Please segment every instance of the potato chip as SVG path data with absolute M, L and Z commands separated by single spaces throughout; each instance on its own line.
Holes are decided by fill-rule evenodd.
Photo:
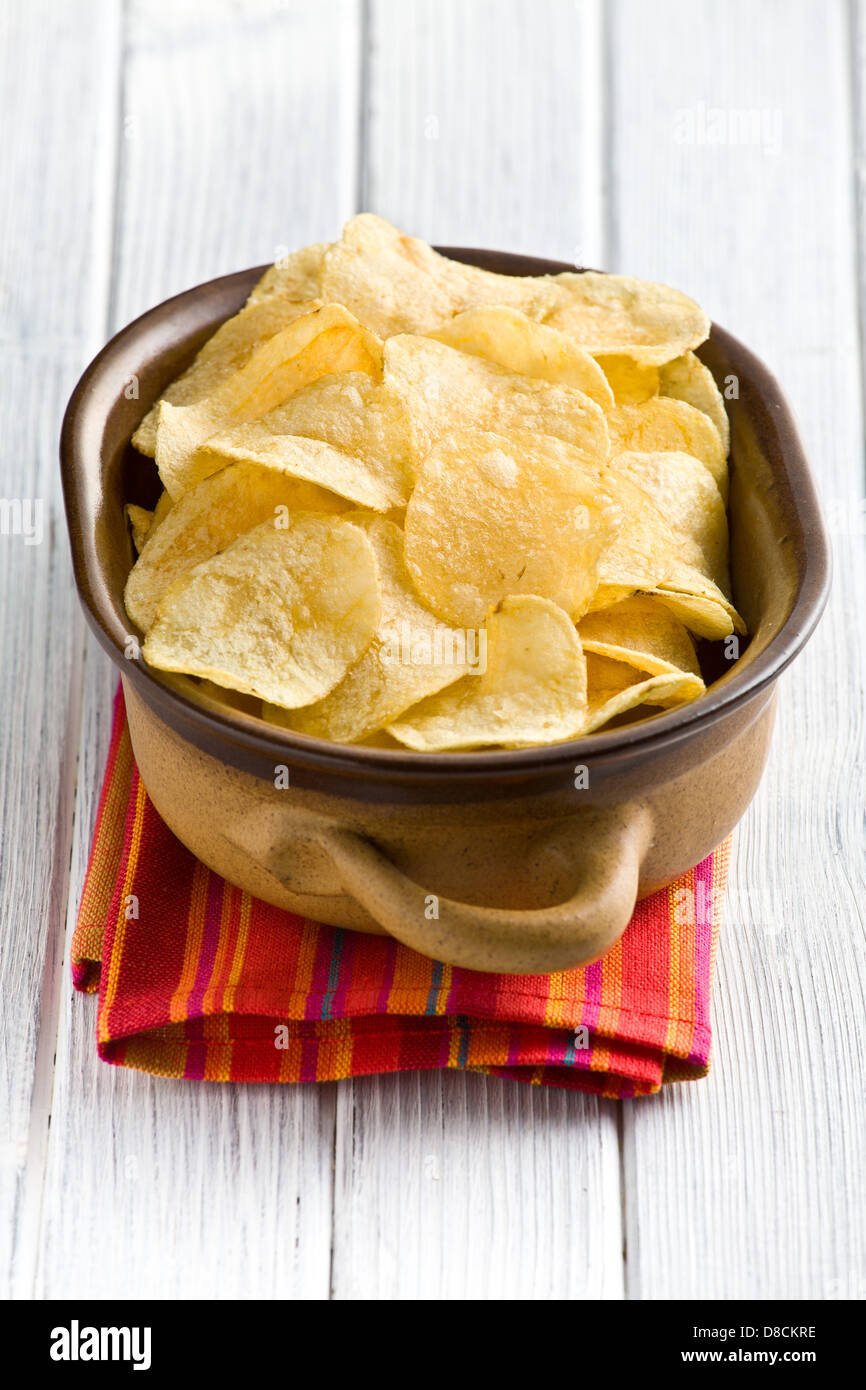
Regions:
M 708 416 L 712 421 L 719 433 L 725 454 L 730 450 L 730 425 L 724 401 L 711 372 L 693 352 L 688 352 L 664 365 L 660 371 L 660 390 L 662 395 L 683 400 Z
M 297 390 L 324 375 L 342 371 L 365 372 L 378 377 L 381 367 L 381 344 L 340 305 L 330 304 L 301 316 L 257 347 L 243 367 L 225 380 L 212 395 L 190 406 L 174 406 L 164 401 L 160 408 L 155 460 L 164 486 L 175 498 L 221 464 L 214 456 L 198 458 L 198 449 L 212 435 L 237 425 L 254 421 L 283 403 Z
M 389 733 L 409 747 L 424 752 L 500 745 L 510 747 L 545 744 L 575 737 L 586 719 L 586 668 L 579 638 L 566 613 L 554 603 L 538 596 L 508 597 L 489 619 L 486 670 L 481 675 L 467 675 L 455 684 L 417 704 L 388 726 Z
M 744 634 L 746 630 L 744 622 L 733 605 L 712 579 L 705 575 L 700 568 L 690 564 L 685 560 L 679 560 L 671 569 L 666 579 L 658 586 L 661 591 L 679 593 L 704 599 L 715 603 L 723 608 L 730 618 L 734 629 L 738 632 Z
M 658 589 L 645 589 L 645 596 L 652 598 L 669 609 L 689 631 L 699 637 L 714 641 L 723 639 L 735 631 L 732 618 L 724 605 L 714 600 L 704 598 L 688 593 Z
M 703 555 L 696 543 L 688 537 L 676 532 L 643 490 L 624 472 L 609 468 L 601 474 L 601 484 L 619 506 L 622 518 L 617 534 L 601 553 L 597 569 L 599 584 L 591 603 L 592 611 L 603 608 L 637 590 L 655 587 L 668 578 L 685 555 L 692 564 L 703 564 Z
M 171 584 L 196 565 L 225 549 L 240 535 L 270 518 L 275 524 L 286 518 L 276 510 L 340 512 L 346 505 L 332 494 L 257 463 L 245 462 L 232 465 L 204 479 L 180 498 L 155 532 L 152 527 L 145 546 L 127 581 L 124 598 L 129 617 L 145 632 L 152 626 L 160 599 Z
M 699 546 L 706 563 L 706 572 L 725 593 L 729 592 L 727 516 L 718 488 L 706 467 L 692 455 L 674 451 L 655 453 L 626 452 L 615 455 L 608 461 L 606 476 L 625 474 L 643 490 L 674 530 L 687 536 Z
M 246 363 L 260 344 L 291 324 L 296 319 L 321 307 L 318 301 L 296 303 L 284 298 L 278 297 L 247 306 L 223 324 L 205 344 L 189 368 L 171 383 L 143 420 L 133 436 L 132 443 L 141 452 L 151 457 L 155 456 L 160 410 L 164 401 L 177 406 L 193 404 L 214 393 L 220 386 Z
M 411 487 L 408 431 L 402 406 L 393 393 L 366 373 L 348 372 L 323 377 L 296 392 L 282 405 L 257 420 L 214 435 L 198 450 L 197 461 L 208 469 L 236 460 L 251 459 L 320 485 L 357 504 L 382 512 L 406 505 Z
M 235 540 L 226 550 L 199 564 L 173 583 L 164 595 L 142 651 L 146 662 L 161 669 L 201 676 L 222 685 L 290 708 L 312 703 L 329 692 L 369 645 L 379 621 L 380 605 L 375 559 L 369 539 L 362 529 L 336 517 L 301 512 L 293 514 L 284 530 L 267 521 Z
M 645 675 L 690 674 L 694 679 L 689 687 L 677 687 L 676 700 L 697 698 L 705 690 L 693 641 L 685 627 L 669 609 L 652 598 L 637 594 L 601 611 L 588 614 L 578 623 L 578 632 L 585 652 L 596 654 L 632 667 Z M 656 702 L 666 703 L 666 697 Z
M 378 216 L 361 213 L 346 224 L 341 241 L 331 246 L 324 255 L 321 279 L 322 297 L 346 305 L 357 318 L 382 337 L 403 333 L 425 333 L 435 330 L 464 309 L 486 305 L 510 305 L 539 318 L 550 295 L 546 278 L 502 276 L 458 263 L 438 254 L 427 243 L 406 235 Z
M 421 597 L 440 618 L 457 626 L 478 627 L 497 604 L 509 595 L 528 593 L 553 600 L 575 617 L 582 616 L 596 588 L 598 561 L 620 522 L 619 514 L 591 471 L 582 466 L 582 455 L 560 440 L 513 431 L 508 437 L 477 430 L 461 430 L 441 438 L 426 457 L 406 513 L 405 546 L 408 569 Z
M 639 362 L 627 355 L 613 353 L 597 355 L 594 359 L 605 375 L 617 405 L 639 403 L 649 399 L 659 393 L 660 377 L 659 370 L 656 366 Z
M 279 259 L 265 273 L 257 283 L 247 300 L 247 305 L 252 305 L 276 296 L 298 302 L 320 298 L 320 282 L 323 259 L 329 243 L 314 243 Z
M 173 504 L 170 495 L 163 489 L 154 508 L 151 526 L 151 531 L 155 531 L 169 513 Z
M 587 675 L 587 713 L 580 732 L 585 735 L 599 730 L 612 719 L 645 704 L 665 706 L 687 702 L 695 697 L 695 677 L 687 673 L 672 673 L 655 675 L 641 681 L 635 681 L 635 669 L 630 665 L 587 651 L 585 656 Z M 703 682 L 696 693 L 701 693 Z
M 501 306 L 467 310 L 430 335 L 454 349 L 481 357 L 513 372 L 561 385 L 576 387 L 605 410 L 614 405 L 614 397 L 603 371 L 592 357 L 563 334 L 531 319 L 519 311 Z
M 379 217 L 363 213 L 347 223 L 341 240 L 325 252 L 320 283 L 323 298 L 345 304 L 361 321 L 383 337 L 401 333 L 431 333 L 463 310 L 505 305 L 561 331 L 589 353 L 627 352 L 646 364 L 663 364 L 702 342 L 709 332 L 709 320 L 697 304 L 680 292 L 659 284 L 592 272 L 533 277 L 505 276 L 447 259 L 420 240 L 405 235 Z
M 710 322 L 703 310 L 685 294 L 662 284 L 617 275 L 588 271 L 582 273 L 566 272 L 549 279 L 556 288 L 556 305 L 543 315 L 543 322 L 565 333 L 590 353 L 626 353 L 645 365 L 661 365 L 704 341 L 709 334 Z
M 261 717 L 262 709 L 262 703 L 260 699 L 219 685 L 207 679 L 197 679 L 197 691 L 209 699 L 248 715 L 255 717 Z
M 627 452 L 653 453 L 663 451 L 683 452 L 697 457 L 707 466 L 722 494 L 723 501 L 727 501 L 727 469 L 725 452 L 716 427 L 703 413 L 687 403 L 670 397 L 659 396 L 637 404 L 616 406 L 607 416 L 612 454 Z
M 451 430 L 482 429 L 509 436 L 515 431 L 556 436 L 581 451 L 585 464 L 600 466 L 607 457 L 609 445 L 605 418 L 601 408 L 580 390 L 515 373 L 477 356 L 469 355 L 430 338 L 401 334 L 385 342 L 385 384 L 399 399 L 408 418 L 412 451 L 417 468 L 437 438 Z
M 421 700 L 483 666 L 486 653 L 486 633 L 457 631 L 441 623 L 417 599 L 403 558 L 403 534 L 397 526 L 383 518 L 352 512 L 346 518 L 364 529 L 370 540 L 376 559 L 382 604 L 379 624 L 369 647 L 337 686 L 323 700 L 291 712 L 265 707 L 265 717 L 302 733 L 347 743 L 367 738 Z
M 129 523 L 136 552 L 140 553 L 144 545 L 149 530 L 152 524 L 154 512 L 135 504 L 126 504 L 125 513 Z

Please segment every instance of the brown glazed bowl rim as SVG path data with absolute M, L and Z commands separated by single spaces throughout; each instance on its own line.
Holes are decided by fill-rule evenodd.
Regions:
M 545 774 L 576 763 L 596 767 L 667 748 L 719 721 L 775 680 L 805 645 L 825 607 L 830 581 L 829 551 L 816 493 L 794 420 L 777 380 L 759 358 L 725 330 L 713 323 L 710 338 L 743 362 L 771 414 L 782 446 L 778 460 L 794 502 L 801 535 L 792 537 L 800 558 L 800 580 L 792 606 L 778 631 L 750 663 L 736 665 L 694 702 L 623 727 L 563 742 L 517 750 L 446 753 L 425 753 L 339 744 L 282 729 L 228 708 L 207 707 L 173 686 L 164 674 L 124 656 L 129 631 L 120 594 L 118 603 L 98 555 L 95 522 L 105 499 L 99 444 L 89 412 L 101 414 L 100 386 L 110 381 L 112 393 L 152 331 L 163 337 L 166 321 L 181 320 L 210 300 L 223 300 L 227 317 L 240 307 L 267 264 L 212 279 L 159 303 L 115 334 L 84 371 L 70 399 L 61 429 L 60 462 L 75 581 L 90 625 L 104 649 L 148 704 L 194 735 L 200 746 L 231 745 L 279 764 L 289 759 L 297 765 L 387 782 L 452 781 L 475 786 Z M 450 258 L 515 274 L 552 274 L 580 269 L 568 263 L 473 248 L 437 247 Z

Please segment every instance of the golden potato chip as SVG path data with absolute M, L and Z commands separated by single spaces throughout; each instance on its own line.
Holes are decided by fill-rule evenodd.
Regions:
M 216 433 L 198 450 L 197 461 L 208 469 L 235 460 L 251 459 L 320 485 L 358 504 L 382 512 L 407 505 L 411 484 L 409 441 L 404 412 L 394 393 L 365 373 L 348 372 L 324 377 L 298 390 L 283 404 L 254 422 Z
M 558 437 L 582 452 L 585 462 L 600 467 L 607 457 L 609 447 L 605 417 L 600 407 L 580 390 L 512 372 L 482 358 L 466 354 L 430 338 L 399 334 L 385 343 L 385 385 L 397 395 L 408 418 L 411 446 L 417 468 L 437 438 L 452 430 L 480 429 L 511 436 L 515 430 Z
M 674 530 L 687 536 L 698 545 L 706 562 L 706 572 L 726 594 L 729 589 L 727 516 L 718 488 L 707 468 L 694 456 L 674 451 L 655 453 L 626 452 L 615 455 L 607 462 L 606 477 L 626 475 L 643 490 Z
M 663 605 L 644 595 L 635 595 L 605 609 L 585 615 L 578 624 L 578 632 L 585 651 L 599 654 L 635 667 L 649 674 L 690 673 L 700 679 L 700 671 L 693 641 L 683 624 Z
M 256 463 L 244 462 L 227 467 L 204 479 L 180 498 L 155 532 L 152 527 L 142 552 L 128 577 L 124 597 L 128 616 L 145 632 L 152 626 L 160 599 L 171 584 L 196 565 L 223 550 L 240 535 L 270 518 L 275 523 L 286 519 L 276 511 L 316 510 L 335 513 L 345 509 L 345 504 L 331 493 Z
M 660 390 L 662 395 L 683 400 L 708 416 L 720 434 L 725 455 L 730 451 L 730 427 L 724 401 L 711 372 L 693 352 L 688 352 L 663 366 L 660 371 Z
M 718 431 L 708 417 L 687 403 L 670 397 L 657 396 L 638 404 L 616 406 L 607 416 L 612 455 L 623 452 L 654 453 L 664 451 L 683 452 L 697 457 L 707 466 L 719 488 L 723 501 L 727 501 L 727 471 L 726 456 Z
M 467 675 L 450 687 L 420 702 L 387 727 L 391 734 L 409 747 L 424 752 L 500 745 L 512 748 L 554 742 L 576 737 L 586 718 L 586 669 L 580 641 L 568 615 L 552 601 L 535 596 L 508 597 L 489 619 L 486 670 L 481 675 Z
M 582 466 L 582 455 L 559 439 L 514 430 L 508 437 L 478 430 L 459 430 L 440 439 L 426 457 L 406 513 L 405 546 L 408 569 L 421 597 L 443 621 L 471 628 L 483 624 L 489 612 L 510 594 L 527 593 L 554 600 L 574 617 L 582 616 L 596 588 L 598 561 L 621 519 L 592 472 Z
M 463 310 L 506 305 L 567 334 L 575 343 L 591 353 L 626 352 L 647 364 L 663 364 L 705 340 L 710 322 L 696 303 L 680 292 L 659 284 L 592 272 L 533 277 L 507 276 L 449 260 L 422 241 L 405 235 L 379 217 L 363 213 L 347 223 L 341 240 L 325 251 L 320 282 L 322 298 L 345 304 L 360 320 L 384 338 L 399 333 L 431 333 Z
M 607 493 L 614 498 L 621 512 L 621 521 L 617 534 L 603 550 L 598 561 L 598 588 L 590 603 L 593 611 L 603 608 L 637 590 L 655 587 L 668 578 L 685 555 L 692 564 L 704 563 L 703 555 L 696 543 L 688 537 L 675 531 L 643 490 L 625 472 L 607 468 L 601 475 L 601 484 Z
M 543 303 L 550 298 L 549 282 L 544 278 L 502 276 L 453 261 L 435 252 L 426 242 L 407 236 L 380 217 L 363 213 L 347 222 L 342 238 L 325 252 L 321 276 L 322 297 L 346 305 L 359 320 L 384 338 L 399 333 L 424 333 L 435 330 L 464 309 L 486 305 L 511 305 L 539 319 Z
M 661 365 L 705 340 L 710 330 L 709 319 L 700 306 L 683 293 L 662 284 L 606 273 L 587 271 L 582 273 L 566 272 L 550 278 L 548 283 L 555 286 L 556 303 L 543 314 L 543 322 L 565 333 L 586 350 L 594 354 L 625 353 L 645 365 Z
M 255 304 L 249 304 L 236 315 L 224 322 L 202 348 L 189 368 L 167 387 L 164 393 L 144 418 L 132 438 L 133 445 L 141 452 L 151 457 L 155 455 L 160 409 L 164 402 L 174 405 L 193 404 L 214 393 L 222 383 L 243 367 L 260 344 L 291 324 L 296 319 L 321 307 L 318 301 L 296 303 L 278 296 Z
M 486 633 L 457 631 L 441 623 L 420 603 L 414 591 L 403 557 L 403 534 L 397 526 L 383 518 L 351 512 L 346 519 L 366 530 L 376 558 L 382 605 L 379 624 L 369 647 L 336 687 L 323 700 L 291 712 L 266 706 L 264 716 L 302 733 L 339 742 L 355 742 L 369 737 L 419 701 L 483 666 L 486 653 Z
M 219 458 L 198 458 L 198 451 L 210 436 L 236 425 L 254 421 L 283 403 L 297 390 L 324 375 L 346 371 L 366 372 L 377 377 L 381 368 L 381 343 L 340 305 L 330 304 L 301 316 L 256 348 L 244 366 L 223 381 L 212 395 L 190 406 L 174 406 L 164 401 L 160 407 L 155 460 L 164 485 L 174 499 L 221 464 Z
M 448 346 L 488 360 L 512 372 L 545 380 L 554 384 L 576 387 L 605 410 L 614 405 L 614 397 L 604 372 L 592 357 L 563 334 L 529 318 L 518 310 L 501 305 L 464 311 L 430 335 Z
M 594 359 L 604 373 L 617 405 L 637 403 L 647 400 L 659 393 L 660 375 L 656 366 L 639 362 L 627 355 L 611 353 L 597 355 Z
M 717 601 L 682 592 L 657 589 L 646 589 L 645 594 L 666 607 L 677 617 L 688 630 L 697 636 L 710 640 L 720 640 L 730 635 L 734 629 L 733 621 L 725 606 Z
M 129 523 L 136 552 L 140 553 L 144 545 L 147 534 L 152 524 L 154 512 L 135 504 L 126 504 L 125 511 Z
M 284 530 L 267 521 L 239 537 L 224 551 L 201 563 L 175 581 L 161 599 L 156 619 L 142 647 L 145 661 L 161 669 L 195 675 L 275 704 L 292 707 L 313 703 L 335 686 L 367 647 L 378 625 L 380 605 L 375 559 L 365 531 L 337 517 L 302 512 L 291 515 Z
M 630 665 L 588 651 L 585 656 L 587 675 L 587 714 L 580 734 L 588 734 L 599 730 L 613 718 L 644 704 L 666 706 L 690 701 L 703 690 L 703 682 L 696 693 L 696 677 L 688 673 L 671 673 L 655 675 L 640 681 L 635 680 L 636 670 Z
M 300 301 L 320 298 L 320 281 L 323 258 L 329 243 L 314 243 L 281 258 L 269 268 L 257 283 L 247 300 L 247 305 L 252 305 L 276 296 L 291 300 Z
M 168 514 L 173 504 L 170 495 L 164 490 L 163 490 L 154 508 L 151 525 L 152 532 L 158 527 Z
M 730 617 L 733 627 L 738 632 L 744 634 L 746 630 L 744 622 L 731 602 L 715 583 L 703 571 L 701 567 L 692 565 L 686 559 L 680 559 L 671 569 L 666 578 L 658 587 L 662 592 L 674 592 L 711 601 L 721 606 Z

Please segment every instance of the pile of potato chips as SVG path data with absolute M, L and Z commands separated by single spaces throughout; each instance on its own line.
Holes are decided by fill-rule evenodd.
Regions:
M 452 261 L 367 213 L 350 220 L 339 242 L 305 248 L 269 269 L 237 316 L 224 323 L 141 423 L 132 442 L 155 461 L 164 490 L 154 510 L 127 508 L 138 556 L 124 592 L 129 619 L 146 635 L 142 655 L 151 666 L 200 678 L 227 701 L 291 730 L 333 741 L 430 751 L 531 746 L 565 740 L 697 698 L 704 690 L 694 638 L 718 640 L 746 629 L 731 603 L 726 520 L 728 420 L 713 377 L 692 351 L 710 331 L 707 317 L 691 299 L 662 285 L 594 272 L 511 278 Z

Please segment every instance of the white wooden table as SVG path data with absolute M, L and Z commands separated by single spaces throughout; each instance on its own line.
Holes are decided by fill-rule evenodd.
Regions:
M 856 0 L 432 0 L 126 0 L 2 0 L 0 7 L 0 435 L 3 496 L 45 500 L 44 540 L 0 535 L 2 1105 L 0 1109 L 0 1288 L 16 1297 L 515 1298 L 849 1298 L 866 1296 L 864 1243 L 863 662 L 863 416 L 866 232 L 866 2 Z M 107 744 L 115 672 L 86 632 L 72 584 L 58 485 L 56 443 L 61 410 L 79 371 L 114 330 L 168 294 L 315 239 L 332 239 L 357 209 L 372 209 L 432 241 L 527 251 L 665 280 L 690 292 L 776 369 L 796 409 L 832 527 L 836 580 L 830 609 L 806 653 L 783 680 L 775 746 L 760 793 L 737 833 L 715 993 L 716 1064 L 708 1080 L 624 1104 L 460 1074 L 405 1075 L 314 1087 L 212 1086 L 155 1080 L 97 1062 L 94 1000 L 72 995 L 68 951 Z

